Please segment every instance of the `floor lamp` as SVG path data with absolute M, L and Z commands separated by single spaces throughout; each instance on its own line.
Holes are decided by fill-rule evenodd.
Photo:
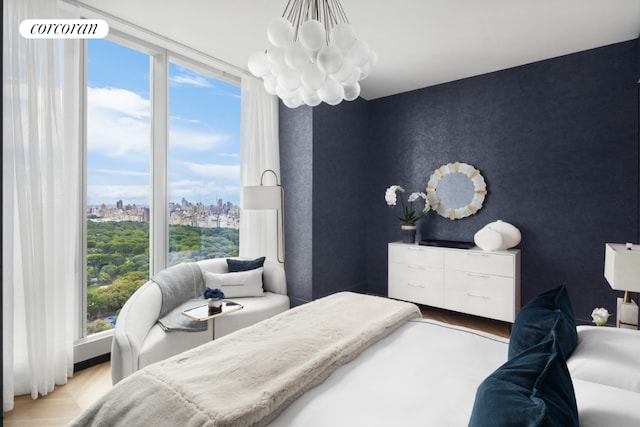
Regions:
M 604 276 L 609 283 L 612 289 L 621 290 L 625 291 L 624 298 L 617 298 L 617 326 L 623 328 L 638 329 L 639 317 L 638 305 L 630 297 L 629 292 L 640 292 L 640 245 L 634 245 L 630 243 L 624 244 L 615 244 L 607 243 L 605 247 L 605 263 Z
M 277 258 L 280 263 L 285 264 L 285 245 L 284 222 L 284 188 L 280 184 L 276 172 L 271 169 L 267 169 L 261 174 L 259 186 L 244 186 L 242 189 L 242 197 L 243 209 L 250 210 L 276 210 L 276 230 Z M 264 185 L 264 178 L 266 173 L 272 173 L 275 177 L 276 181 L 276 185 Z M 282 238 L 280 235 L 280 224 L 282 224 Z M 279 241 L 282 240 L 282 245 Z

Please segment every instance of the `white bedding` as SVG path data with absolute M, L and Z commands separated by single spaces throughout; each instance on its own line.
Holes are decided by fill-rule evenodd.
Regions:
M 477 386 L 507 359 L 508 340 L 489 334 L 425 319 L 414 319 L 366 350 L 356 359 L 338 369 L 323 383 L 304 394 L 271 423 L 270 427 L 372 426 L 467 426 L 472 409 Z M 610 328 L 600 328 L 580 326 L 578 330 L 579 344 L 567 363 L 572 375 L 581 427 L 621 427 L 640 426 L 640 393 L 633 390 L 640 375 L 639 347 L 640 343 L 640 332 Z
M 567 365 L 573 379 L 585 380 L 634 392 L 640 396 L 640 331 L 628 329 L 588 326 L 578 326 L 578 345 L 567 362 Z
M 468 426 L 478 385 L 508 359 L 508 339 L 466 328 L 424 319 L 407 320 L 419 314 L 416 306 L 396 301 L 347 293 L 329 297 L 292 310 L 233 334 L 144 369 L 118 384 L 119 393 L 103 398 L 76 420 L 76 425 L 125 425 L 238 426 L 250 424 L 244 414 L 250 415 L 261 425 L 271 420 L 271 427 L 356 426 Z M 640 427 L 640 394 L 636 389 L 640 372 L 638 356 L 640 332 L 626 332 L 613 328 L 578 327 L 578 344 L 567 364 L 572 377 L 581 427 Z M 277 404 L 270 413 L 265 410 L 277 400 Z M 289 358 L 302 350 L 300 357 Z
M 485 377 L 506 361 L 508 340 L 473 330 L 424 319 L 413 319 L 395 332 L 367 349 L 356 359 L 338 369 L 325 381 L 299 398 L 272 422 L 270 426 L 393 426 L 466 426 L 472 409 L 476 388 Z
M 580 427 L 632 427 L 640 426 L 640 394 L 619 388 L 588 381 L 577 379 L 573 379 L 573 383 L 577 402 L 580 425 Z
M 640 332 L 635 330 L 605 327 L 585 326 L 578 326 L 578 345 L 567 361 L 567 365 L 573 382 L 581 427 L 619 427 L 640 426 Z

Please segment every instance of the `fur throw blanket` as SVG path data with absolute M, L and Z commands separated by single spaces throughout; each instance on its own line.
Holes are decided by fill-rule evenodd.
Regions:
M 366 348 L 389 334 L 410 319 L 420 317 L 419 309 L 412 304 L 379 297 L 344 292 L 329 296 L 295 308 L 249 327 L 147 367 L 126 378 L 76 419 L 70 426 L 260 426 L 268 424 L 287 406 L 306 391 L 320 383 L 339 367 L 354 359 Z

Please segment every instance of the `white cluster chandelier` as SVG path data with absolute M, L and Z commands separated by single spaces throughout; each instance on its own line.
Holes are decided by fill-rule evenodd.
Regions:
M 360 80 L 364 79 L 377 61 L 377 56 L 366 43 L 358 39 L 350 25 L 339 0 L 289 0 L 282 17 L 271 22 L 266 30 L 270 44 L 266 51 L 253 52 L 248 59 L 249 70 L 257 77 L 263 78 L 265 88 L 270 94 L 277 95 L 289 108 L 295 108 L 303 104 L 314 106 L 324 102 L 330 105 L 338 105 L 342 100 L 353 101 L 360 95 Z

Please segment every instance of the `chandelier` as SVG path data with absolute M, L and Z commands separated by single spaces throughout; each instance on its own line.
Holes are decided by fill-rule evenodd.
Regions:
M 324 102 L 330 105 L 338 105 L 342 100 L 353 101 L 360 95 L 360 81 L 365 78 L 377 61 L 377 56 L 364 41 L 357 39 L 339 0 L 289 0 L 282 17 L 272 21 L 267 28 L 267 34 L 270 44 L 266 50 L 252 53 L 248 60 L 248 67 L 252 74 L 263 79 L 266 92 L 279 97 L 288 108 L 295 108 L 303 104 L 314 106 Z

